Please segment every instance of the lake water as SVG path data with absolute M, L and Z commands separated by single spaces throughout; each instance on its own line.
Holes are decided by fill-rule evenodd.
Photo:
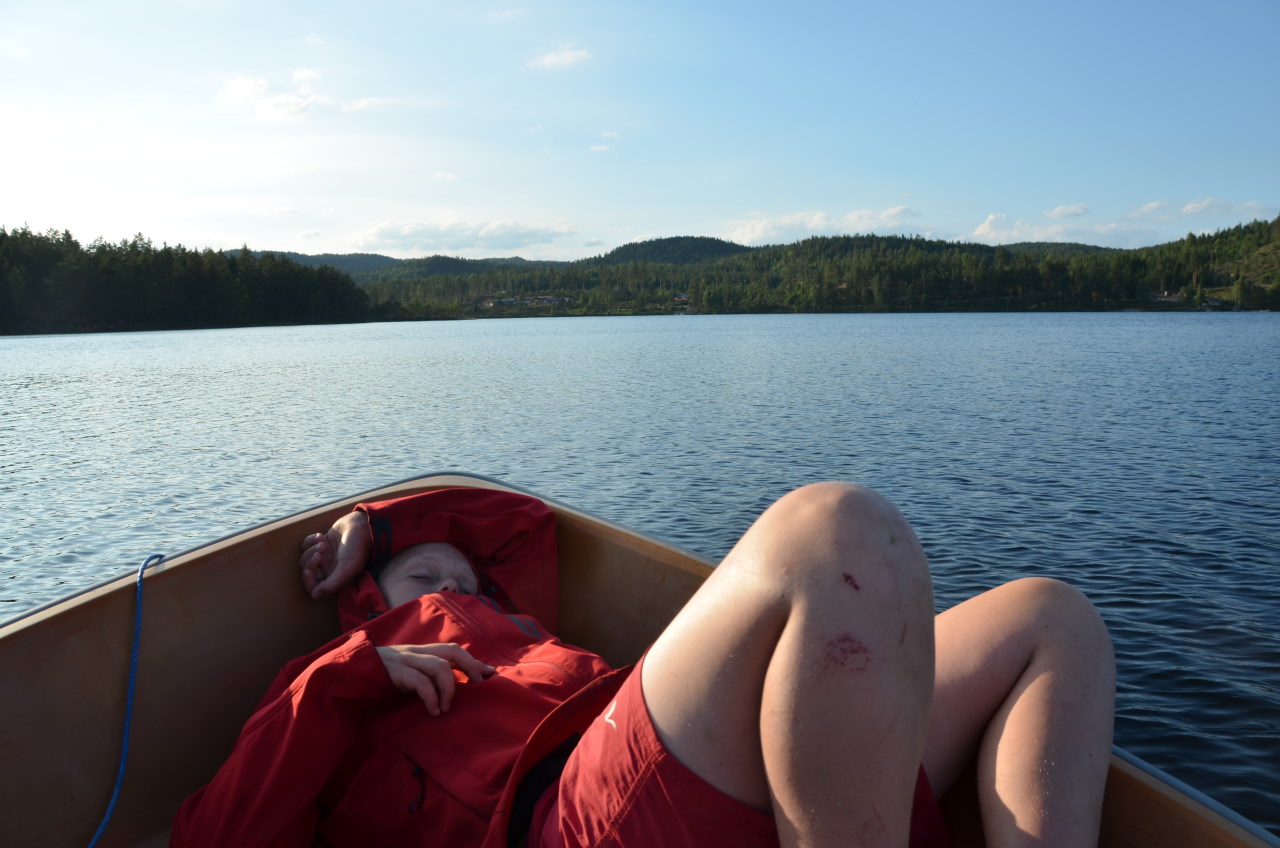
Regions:
M 7 618 L 135 566 L 152 551 L 172 554 L 246 526 L 421 473 L 458 468 L 501 479 L 719 558 L 765 505 L 796 485 L 829 477 L 861 481 L 889 495 L 915 524 L 932 561 L 940 607 L 1019 575 L 1044 574 L 1068 579 L 1092 596 L 1111 627 L 1120 665 L 1116 742 L 1280 834 L 1280 316 L 1269 314 L 1115 314 L 736 316 L 543 319 L 0 338 L 0 617 Z

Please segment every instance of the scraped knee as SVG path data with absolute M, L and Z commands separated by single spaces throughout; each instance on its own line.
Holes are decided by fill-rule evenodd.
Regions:
M 928 579 L 926 559 L 914 532 L 900 511 L 884 497 L 869 488 L 842 482 L 823 482 L 802 487 L 783 497 L 770 511 L 781 536 L 782 551 L 796 556 L 780 557 L 780 561 L 837 575 L 845 585 L 860 592 L 864 581 L 879 583 L 880 572 L 890 572 L 892 576 L 909 580 Z

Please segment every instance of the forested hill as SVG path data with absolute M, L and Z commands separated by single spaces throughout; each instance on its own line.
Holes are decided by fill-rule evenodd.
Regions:
M 533 266 L 461 275 L 411 276 L 370 271 L 356 276 L 370 297 L 372 313 L 383 318 L 409 318 L 552 314 L 613 314 L 775 312 L 1072 310 L 1207 308 L 1280 308 L 1280 221 L 1280 217 L 1139 250 L 1119 250 L 1075 244 L 1037 243 L 993 246 L 895 236 L 817 237 L 786 245 L 746 248 L 711 239 L 673 239 L 627 246 L 610 254 L 557 267 Z M 655 261 L 644 256 L 686 256 L 690 252 L 665 245 L 708 248 L 726 254 L 705 260 Z
M 311 267 L 327 266 L 350 275 L 370 275 L 409 279 L 443 275 L 462 275 L 483 273 L 509 267 L 558 267 L 571 264 L 567 261 L 547 261 L 527 260 L 520 257 L 472 259 L 440 255 L 410 259 L 400 259 L 378 254 L 302 254 L 284 251 L 252 251 L 253 257 L 260 258 L 268 254 Z M 229 255 L 236 255 L 240 251 L 224 251 Z
M 412 279 L 443 275 L 470 275 L 502 270 L 564 267 L 570 265 L 614 265 L 635 262 L 684 265 L 701 264 L 752 250 L 748 247 L 711 237 L 670 237 L 626 244 L 605 254 L 572 262 L 528 260 L 520 257 L 473 259 L 437 255 L 413 259 L 398 259 L 376 254 L 325 254 L 311 255 L 277 251 L 255 251 L 254 255 L 260 257 L 269 252 L 307 266 L 327 265 L 353 275 L 402 279 Z
M 601 256 L 580 260 L 578 264 L 587 265 L 616 265 L 636 262 L 685 265 L 710 263 L 722 258 L 748 252 L 754 249 L 728 241 L 707 237 L 670 237 L 631 243 L 620 247 Z
M 1057 242 L 1048 243 L 1042 242 L 1022 242 L 1002 246 L 1007 251 L 1015 255 L 1028 254 L 1036 256 L 1042 256 L 1051 254 L 1061 257 L 1066 257 L 1100 253 L 1115 252 L 1120 249 L 1088 245 L 1079 243 Z
M 408 280 L 447 275 L 466 276 L 504 271 L 562 267 L 570 263 L 561 261 L 538 261 L 526 260 L 519 257 L 478 259 L 468 259 L 438 255 L 428 257 L 392 261 L 396 264 L 373 271 L 352 271 L 354 277 L 361 280 L 374 278 Z
M 403 260 L 378 254 L 357 253 L 353 254 L 306 254 L 284 251 L 251 251 L 253 257 L 259 259 L 268 254 L 289 260 L 300 265 L 311 267 L 327 266 L 348 274 L 379 270 L 400 264 Z M 228 250 L 223 252 L 229 256 L 238 256 L 241 250 Z
M 440 255 L 411 259 L 399 259 L 378 254 L 305 254 L 283 251 L 253 251 L 253 255 L 260 258 L 268 253 L 308 266 L 317 267 L 326 265 L 352 275 L 358 281 L 381 279 L 408 280 L 447 275 L 469 275 L 500 271 L 558 268 L 573 266 L 619 265 L 633 263 L 684 265 L 706 265 L 721 259 L 754 251 L 769 251 L 770 247 L 749 247 L 712 237 L 665 237 L 626 244 L 604 254 L 573 261 L 529 260 L 519 257 L 472 259 Z M 1005 246 L 1010 254 L 1060 257 L 1109 252 L 1115 249 L 1072 243 L 1019 243 Z M 871 236 L 857 236 L 835 240 L 836 250 L 855 250 L 877 245 L 883 237 Z M 954 246 L 951 242 L 918 240 L 928 246 Z M 229 256 L 240 251 L 225 251 Z
M 142 235 L 115 245 L 98 240 L 84 248 L 69 232 L 0 229 L 0 333 L 36 333 L 560 314 L 580 315 L 767 312 L 1075 310 L 1223 308 L 1280 309 L 1280 221 L 1278 217 L 1134 251 L 1048 243 L 993 246 L 894 236 L 815 237 L 791 244 L 752 248 L 708 238 L 659 239 L 624 246 L 601 256 L 570 262 L 531 261 L 518 258 L 473 260 L 441 256 L 404 260 L 370 254 L 311 256 L 244 250 L 229 252 L 154 245 Z

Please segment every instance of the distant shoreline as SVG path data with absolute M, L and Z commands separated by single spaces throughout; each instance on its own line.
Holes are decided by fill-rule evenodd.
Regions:
M 249 329 L 262 329 L 319 326 L 349 326 L 367 324 L 423 323 L 544 318 L 623 318 L 740 316 L 763 315 L 952 315 L 1002 315 L 1025 314 L 1034 315 L 1094 313 L 1099 314 L 1133 313 L 1174 314 L 1216 313 L 1245 314 L 1271 313 L 1278 310 L 1266 309 L 1208 309 L 1186 308 L 1122 308 L 1102 310 L 943 310 L 917 311 L 893 310 L 846 312 L 784 312 L 762 313 L 726 312 L 718 313 L 691 313 L 576 314 L 562 313 L 485 315 L 468 317 L 413 318 L 331 322 L 320 324 L 252 324 L 228 326 L 184 327 L 56 329 L 18 333 L 0 333 L 0 338 L 18 339 L 27 337 L 141 333 L 192 332 Z
M 365 254 L 311 257 L 244 250 L 229 252 L 154 245 L 142 235 L 116 245 L 97 242 L 85 248 L 67 232 L 0 231 L 0 336 L 511 317 L 697 314 L 1058 312 L 1280 310 L 1280 217 L 1131 252 L 1076 244 L 1032 243 L 996 247 L 892 236 L 815 237 L 791 244 L 750 248 L 713 238 L 677 237 L 630 244 L 595 258 L 570 263 L 464 259 L 440 256 L 408 261 Z

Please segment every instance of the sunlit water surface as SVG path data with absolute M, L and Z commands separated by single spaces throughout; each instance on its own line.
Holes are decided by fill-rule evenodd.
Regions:
M 1086 591 L 1104 613 L 1117 647 L 1119 668 L 1118 743 L 1280 833 L 1280 318 L 1265 314 L 761 316 L 523 320 L 0 338 L 0 617 L 8 617 L 130 568 L 152 551 L 172 554 L 243 527 L 427 471 L 460 469 L 493 476 L 719 558 L 764 506 L 798 484 L 830 477 L 864 482 L 892 497 L 913 521 L 931 557 L 940 607 L 1019 575 L 1063 577 Z

